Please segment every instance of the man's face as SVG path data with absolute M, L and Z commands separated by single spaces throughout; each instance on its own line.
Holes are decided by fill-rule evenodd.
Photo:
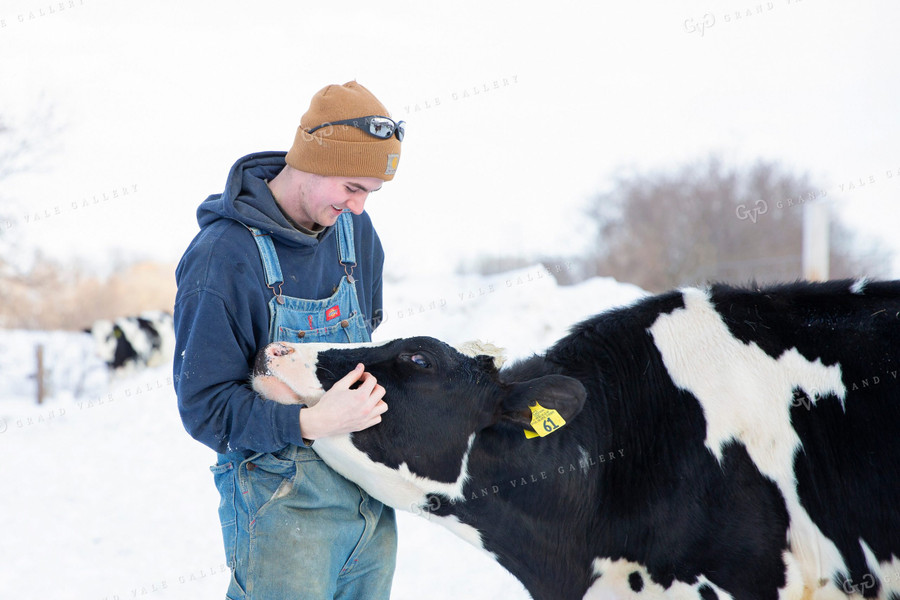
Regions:
M 314 176 L 304 178 L 300 185 L 298 203 L 291 216 L 301 225 L 309 229 L 316 229 L 315 225 L 326 226 L 334 225 L 341 212 L 348 210 L 357 215 L 362 213 L 369 193 L 377 191 L 383 183 L 381 179 L 370 177 Z

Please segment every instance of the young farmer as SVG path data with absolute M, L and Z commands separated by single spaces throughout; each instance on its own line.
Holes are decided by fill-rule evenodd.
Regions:
M 199 232 L 187 249 L 177 269 L 175 380 L 179 409 L 187 432 L 219 454 L 212 471 L 221 497 L 219 511 L 228 563 L 233 575 L 227 595 L 230 599 L 389 599 L 396 552 L 395 513 L 325 465 L 309 446 L 319 437 L 360 430 L 378 423 L 386 407 L 383 388 L 359 365 L 311 407 L 280 404 L 259 396 L 247 385 L 256 352 L 270 342 L 367 342 L 381 315 L 383 250 L 364 206 L 369 195 L 395 176 L 405 124 L 393 122 L 384 106 L 362 84 L 350 83 L 327 86 L 315 95 L 301 121 L 290 152 L 260 152 L 242 158 L 231 168 L 223 193 L 210 196 L 198 209 Z

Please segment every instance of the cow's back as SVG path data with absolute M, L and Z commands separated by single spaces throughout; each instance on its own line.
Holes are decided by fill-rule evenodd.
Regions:
M 726 286 L 684 290 L 650 298 L 584 322 L 547 352 L 547 359 L 587 384 L 594 424 L 600 438 L 630 454 L 629 460 L 604 471 L 602 503 L 616 512 L 620 522 L 601 525 L 597 535 L 613 541 L 598 546 L 598 552 L 614 553 L 627 536 L 648 536 L 669 548 L 656 553 L 631 541 L 632 551 L 619 554 L 647 567 L 648 575 L 664 585 L 675 579 L 686 581 L 714 565 L 721 587 L 749 598 L 762 592 L 752 590 L 753 582 L 730 568 L 740 554 L 775 554 L 775 561 L 752 560 L 755 579 L 776 582 L 781 576 L 789 596 L 815 592 L 857 591 L 884 597 L 899 589 L 900 515 L 896 473 L 900 472 L 900 443 L 896 432 L 900 417 L 900 283 L 857 283 L 849 281 L 820 284 L 799 283 L 760 289 L 739 289 Z M 720 542 L 686 551 L 679 543 L 695 543 L 705 535 Z M 696 494 L 678 484 L 692 479 Z M 699 510 L 691 502 L 705 503 Z
M 808 389 L 796 388 L 789 409 L 789 423 L 798 440 L 792 467 L 799 503 L 818 531 L 793 532 L 795 546 L 802 546 L 822 564 L 831 561 L 848 574 L 835 576 L 839 588 L 871 596 L 879 588 L 897 593 L 900 584 L 900 540 L 900 282 L 856 282 L 843 281 L 814 285 L 797 283 L 761 295 L 714 287 L 712 300 L 732 334 L 746 344 L 755 344 L 774 359 L 795 351 L 806 360 L 838 372 L 840 381 L 832 390 L 827 387 Z M 833 543 L 833 547 L 810 535 L 819 534 Z

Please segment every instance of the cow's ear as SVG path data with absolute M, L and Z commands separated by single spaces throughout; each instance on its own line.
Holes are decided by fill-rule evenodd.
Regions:
M 580 412 L 586 399 L 586 389 L 577 379 L 561 375 L 548 375 L 534 379 L 509 385 L 501 409 L 503 420 L 529 428 L 533 417 L 531 407 L 538 404 L 546 409 L 556 410 L 568 422 Z

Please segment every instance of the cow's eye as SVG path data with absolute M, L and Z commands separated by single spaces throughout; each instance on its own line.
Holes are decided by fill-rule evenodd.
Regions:
M 427 368 L 430 367 L 430 363 L 423 355 L 419 354 L 414 354 L 409 357 L 410 361 L 421 367 Z

